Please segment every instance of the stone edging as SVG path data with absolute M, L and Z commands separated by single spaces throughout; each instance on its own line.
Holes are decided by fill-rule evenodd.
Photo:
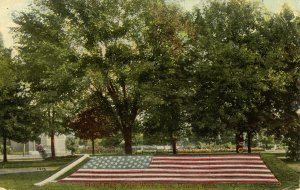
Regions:
M 64 174 L 79 164 L 87 158 L 90 156 L 87 154 L 86 154 L 74 162 L 62 169 L 48 178 L 38 183 L 33 184 L 36 186 L 42 186 L 52 181 L 56 180 L 56 179 Z

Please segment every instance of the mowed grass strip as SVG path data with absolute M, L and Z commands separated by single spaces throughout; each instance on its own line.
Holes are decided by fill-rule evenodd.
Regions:
M 295 162 L 286 160 L 283 160 L 287 165 L 298 173 L 300 174 L 300 161 Z
M 160 190 L 181 189 L 196 190 L 201 189 L 205 190 L 209 189 L 228 190 L 266 190 L 270 189 L 281 190 L 287 188 L 291 189 L 295 189 L 298 187 L 299 179 L 299 174 L 295 171 L 288 167 L 287 164 L 282 161 L 272 154 L 262 154 L 262 157 L 267 166 L 273 171 L 275 175 L 282 183 L 280 184 L 238 184 L 234 183 L 218 184 L 213 183 L 209 184 L 186 184 L 160 183 L 84 183 L 80 184 L 64 183 L 51 183 L 45 186 L 41 187 L 36 187 L 32 185 L 35 183 L 41 181 L 56 172 L 50 172 L 48 171 L 35 173 L 21 174 L 12 174 L 0 176 L 0 187 L 2 187 L 13 190 L 32 190 L 36 189 L 49 190 L 111 190 L 119 189 L 126 190 Z M 82 163 L 71 171 L 62 177 L 69 175 L 81 167 L 84 163 Z M 60 166 L 61 168 L 70 163 L 68 163 Z
M 299 185 L 300 174 L 295 170 L 294 170 L 290 167 L 284 162 L 280 159 L 276 157 L 276 154 L 270 154 L 264 153 L 266 154 L 261 154 L 261 156 L 268 168 L 272 171 L 275 176 L 281 183 L 281 189 L 287 188 L 291 189 L 295 189 L 300 186 Z
M 46 167 L 60 167 L 73 161 L 79 157 L 75 156 L 68 156 L 66 157 L 57 157 L 56 159 L 48 158 L 44 160 L 40 160 L 22 161 L 10 161 L 6 163 L 4 163 L 0 162 L 0 169 L 5 168 L 28 168 L 39 167 L 37 168 Z

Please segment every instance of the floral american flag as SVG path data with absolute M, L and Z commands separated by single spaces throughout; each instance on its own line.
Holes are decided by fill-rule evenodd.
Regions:
M 233 154 L 223 155 L 219 155 L 175 155 L 139 156 L 96 156 L 91 158 L 84 166 L 68 177 L 61 180 L 61 182 L 164 182 L 187 183 L 271 183 L 280 183 L 264 163 L 258 154 L 251 155 L 241 154 Z

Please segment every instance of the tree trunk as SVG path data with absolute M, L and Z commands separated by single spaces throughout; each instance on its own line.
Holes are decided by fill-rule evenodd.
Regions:
M 175 138 L 171 137 L 171 141 L 173 154 L 177 154 L 176 140 Z
M 244 142 L 243 136 L 243 132 L 241 131 L 237 133 L 236 134 L 236 153 L 239 153 L 243 151 L 243 140 Z
M 251 153 L 251 149 L 252 139 L 252 132 L 250 131 L 247 132 L 248 140 L 248 153 Z
M 133 152 L 132 147 L 132 131 L 133 125 L 138 113 L 138 107 L 140 95 L 136 94 L 133 98 L 134 99 L 128 98 L 126 87 L 126 84 L 124 83 L 121 84 L 122 91 L 120 94 L 117 89 L 112 82 L 111 80 L 108 85 L 106 87 L 109 95 L 114 105 L 110 107 L 115 116 L 119 129 L 121 129 L 124 140 L 125 141 L 124 146 L 125 154 L 130 154 L 130 156 Z M 99 96 L 102 100 L 104 100 L 103 99 L 107 101 L 105 97 L 100 90 Z
M 127 127 L 127 128 L 123 130 L 123 134 L 125 143 L 124 146 L 125 154 L 129 154 L 130 156 L 132 153 L 132 127 Z
M 26 146 L 25 148 L 26 144 L 24 142 L 23 147 L 23 157 L 25 157 L 25 156 Z
M 6 135 L 3 135 L 3 162 L 7 162 L 8 161 L 7 158 L 7 140 Z
M 55 133 L 53 130 L 50 135 L 51 137 L 51 158 L 56 158 L 55 145 Z
M 236 153 L 239 153 L 239 133 L 236 133 L 235 137 L 236 147 Z
M 92 139 L 92 153 L 94 156 L 95 152 L 95 141 L 93 137 Z

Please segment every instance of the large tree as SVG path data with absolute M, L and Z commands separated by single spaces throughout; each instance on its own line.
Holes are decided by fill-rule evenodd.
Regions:
M 73 110 L 74 100 L 74 96 L 80 87 L 79 83 L 73 75 L 78 75 L 79 63 L 76 63 L 77 59 L 72 50 L 69 46 L 70 42 L 66 41 L 66 34 L 60 31 L 63 29 L 61 25 L 62 20 L 52 14 L 47 14 L 39 9 L 39 2 L 36 0 L 36 7 L 32 9 L 32 12 L 25 13 L 21 13 L 14 18 L 14 22 L 20 26 L 13 29 L 18 45 L 17 47 L 18 53 L 17 59 L 20 64 L 20 74 L 23 80 L 30 84 L 30 90 L 33 94 L 36 103 L 42 116 L 41 121 L 41 128 L 43 128 L 43 132 L 49 136 L 51 140 L 51 155 L 54 159 L 56 155 L 55 150 L 55 135 L 66 133 L 66 122 Z
M 185 129 L 187 128 L 185 107 L 186 101 L 186 97 L 190 91 L 188 72 L 185 71 L 186 64 L 185 57 L 188 51 L 188 44 L 187 42 L 189 38 L 188 34 L 191 26 L 183 11 L 177 6 L 173 4 L 169 4 L 164 6 L 158 7 L 150 13 L 153 22 L 148 24 L 149 30 L 145 35 L 145 36 L 151 48 L 151 53 L 149 57 L 154 63 L 153 69 L 145 75 L 145 83 L 143 87 L 145 93 L 142 108 L 145 114 L 143 119 L 146 131 L 146 134 L 165 136 L 172 147 L 174 155 L 177 153 L 176 146 L 177 141 L 185 134 Z
M 194 70 L 196 93 L 194 99 L 196 104 L 195 111 L 193 115 L 195 127 L 201 128 L 205 125 L 210 124 L 215 117 L 216 125 L 235 130 L 239 138 L 244 131 L 248 133 L 248 151 L 251 152 L 251 140 L 253 133 L 259 131 L 259 126 L 271 116 L 281 110 L 281 105 L 277 103 L 282 101 L 282 93 L 287 92 L 293 73 L 286 68 L 292 65 L 284 59 L 286 52 L 284 40 L 287 35 L 292 38 L 292 34 L 284 34 L 279 31 L 270 32 L 276 30 L 276 24 L 283 26 L 287 23 L 274 22 L 268 14 L 264 12 L 255 4 L 245 1 L 232 0 L 227 2 L 223 2 L 213 1 L 202 10 L 196 10 L 193 16 L 195 27 L 193 42 L 193 51 L 191 51 L 191 56 L 194 60 L 193 66 Z M 222 131 L 222 127 L 216 130 Z
M 36 112 L 35 106 L 32 100 L 28 84 L 22 82 L 18 76 L 18 71 L 16 63 L 14 63 L 11 57 L 11 51 L 3 47 L 3 44 L 0 44 L 0 135 L 3 139 L 3 162 L 7 162 L 7 139 L 13 140 L 17 142 L 24 143 L 28 141 L 36 138 L 40 131 L 38 127 L 38 116 Z
M 165 52 L 157 52 L 150 40 L 156 36 L 179 35 L 160 24 L 159 20 L 164 18 L 164 14 L 169 11 L 165 2 L 161 0 L 150 1 L 146 0 L 101 0 L 83 1 L 77 0 L 73 1 L 69 0 L 61 1 L 50 0 L 42 1 L 37 0 L 31 10 L 26 13 L 22 13 L 15 19 L 15 23 L 19 25 L 15 30 L 19 39 L 21 57 L 25 64 L 32 72 L 36 70 L 40 71 L 37 82 L 43 85 L 48 84 L 54 88 L 64 89 L 58 95 L 65 94 L 69 95 L 73 92 L 84 91 L 83 94 L 98 93 L 98 102 L 105 102 L 109 105 L 118 129 L 122 132 L 125 143 L 125 154 L 132 154 L 132 145 L 133 127 L 139 112 L 143 94 L 141 86 L 147 79 L 148 74 L 156 65 L 158 56 Z M 69 88 L 70 83 L 75 85 Z M 173 49 L 175 53 L 180 50 Z M 155 10 L 165 10 L 159 12 Z
M 284 135 L 284 141 L 288 146 L 287 156 L 294 160 L 299 159 L 300 155 L 300 144 L 299 137 L 300 139 L 299 126 L 299 109 L 300 101 L 299 97 L 300 93 L 299 79 L 300 75 L 299 70 L 300 58 L 299 60 L 300 46 L 300 30 L 299 25 L 300 21 L 300 17 L 295 15 L 291 9 L 285 5 L 282 10 L 282 11 L 275 15 L 269 20 L 268 25 L 270 28 L 267 32 L 270 40 L 270 45 L 278 48 L 281 53 L 280 59 L 279 59 L 284 66 L 283 72 L 289 73 L 290 81 L 287 85 L 288 86 L 286 90 L 270 95 L 274 101 L 274 114 L 267 118 L 265 125 L 268 129 L 269 134 L 280 136 Z

